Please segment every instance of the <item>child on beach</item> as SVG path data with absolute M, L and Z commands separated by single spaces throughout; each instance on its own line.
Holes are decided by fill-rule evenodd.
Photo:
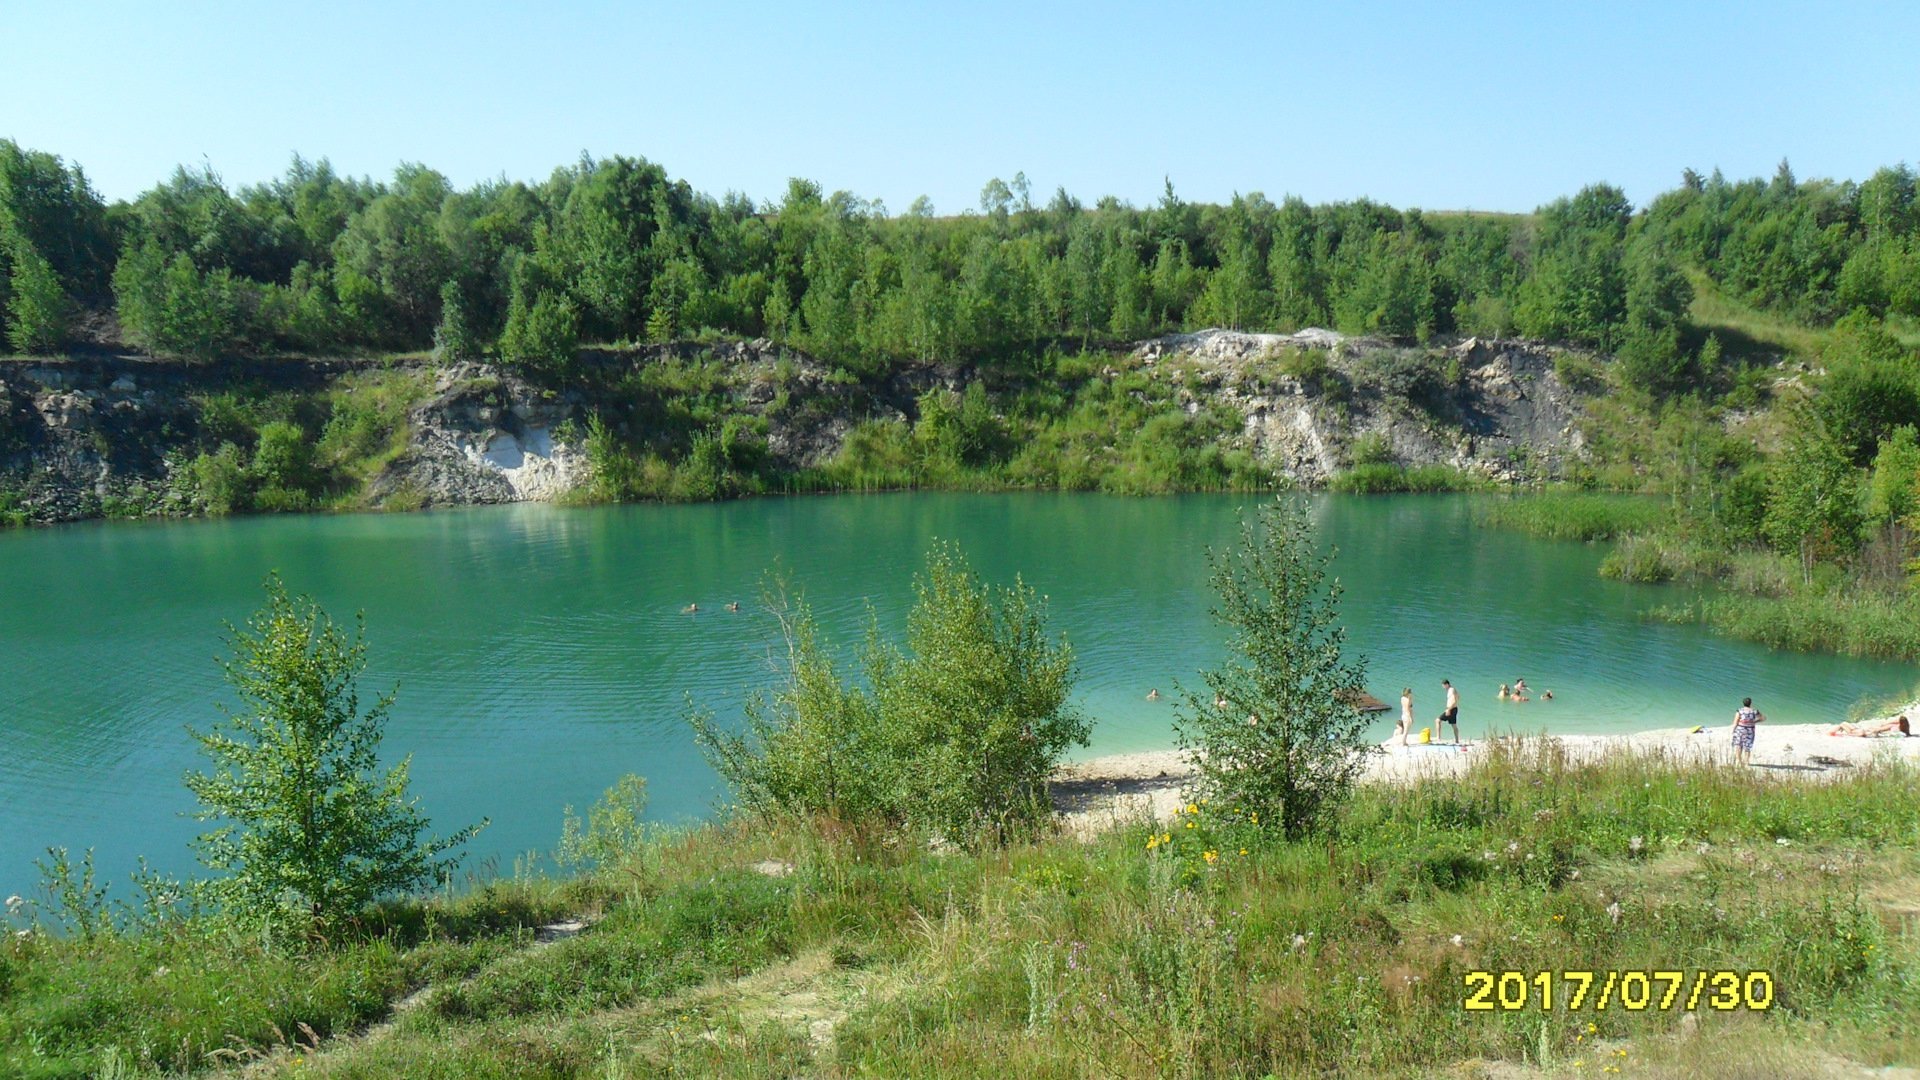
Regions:
M 1757 724 L 1764 721 L 1764 715 L 1752 706 L 1752 698 L 1743 698 L 1742 707 L 1735 713 L 1732 726 L 1732 744 L 1735 750 L 1737 762 L 1743 766 L 1749 764 L 1754 743 Z
M 1394 734 L 1398 736 L 1400 745 L 1404 746 L 1408 745 L 1408 739 L 1413 721 L 1412 708 L 1412 689 L 1408 687 L 1403 690 L 1401 701 L 1401 717 L 1398 723 Z

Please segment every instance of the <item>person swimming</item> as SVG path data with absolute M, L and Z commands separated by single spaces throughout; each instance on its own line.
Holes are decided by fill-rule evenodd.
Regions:
M 1153 701 L 1159 700 L 1161 696 L 1157 688 L 1151 688 L 1146 695 L 1146 700 Z
M 693 614 L 698 612 L 698 608 L 697 603 L 691 603 L 682 609 L 682 614 Z
M 1531 700 L 1526 694 L 1527 688 L 1523 679 L 1516 678 L 1513 684 L 1509 700 L 1516 702 L 1526 702 Z
M 1502 684 L 1499 689 L 1497 696 L 1498 700 L 1505 701 L 1510 699 L 1511 693 L 1507 684 Z
M 738 601 L 728 602 L 725 609 L 730 612 L 739 612 L 741 609 Z

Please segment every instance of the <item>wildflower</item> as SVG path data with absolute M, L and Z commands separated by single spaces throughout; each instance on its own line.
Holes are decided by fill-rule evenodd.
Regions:
M 1198 806 L 1190 802 L 1185 809 L 1185 812 L 1190 815 L 1198 815 Z
M 1188 829 L 1192 829 L 1196 828 L 1196 824 L 1192 821 L 1188 821 L 1185 827 Z
M 1787 838 L 1781 837 L 1776 839 L 1776 844 L 1779 846 L 1791 846 L 1791 841 Z
M 1622 910 L 1619 903 L 1616 901 L 1609 904 L 1606 911 L 1612 922 L 1617 925 L 1622 917 Z
M 1459 934 L 1454 934 L 1450 940 L 1452 945 L 1459 947 L 1463 947 L 1463 936 Z
M 1597 1025 L 1593 1022 L 1590 1021 L 1586 1029 L 1586 1034 L 1597 1034 Z
M 1482 852 L 1482 859 L 1489 862 L 1495 858 L 1495 853 L 1490 850 L 1487 850 Z
M 1711 844 L 1703 841 L 1696 846 L 1696 853 L 1700 855 L 1706 855 L 1711 849 Z
M 1517 841 L 1510 841 L 1505 850 L 1510 854 L 1517 853 L 1520 846 Z
M 1297 934 L 1293 937 L 1292 947 L 1296 949 L 1303 948 L 1307 944 L 1307 940 L 1303 935 Z
M 1238 853 L 1242 856 L 1246 856 L 1248 853 L 1248 849 L 1244 848 L 1240 848 Z
M 1638 854 L 1644 849 L 1644 842 L 1642 836 L 1637 835 L 1630 837 L 1629 844 L 1629 851 L 1634 854 Z
M 1218 857 L 1217 851 L 1211 850 L 1203 852 L 1203 856 L 1206 862 L 1211 865 L 1217 861 Z
M 1160 838 L 1160 844 L 1165 845 L 1171 843 L 1171 833 L 1163 833 Z
M 1250 822 L 1255 825 L 1259 825 L 1259 814 L 1256 812 L 1250 815 Z
M 1564 920 L 1564 914 L 1554 914 L 1552 917 L 1552 922 L 1559 923 Z

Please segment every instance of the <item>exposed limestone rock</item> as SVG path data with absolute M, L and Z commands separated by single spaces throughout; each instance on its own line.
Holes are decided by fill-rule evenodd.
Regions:
M 1188 416 L 1222 405 L 1239 413 L 1243 428 L 1228 440 L 1302 483 L 1319 484 L 1353 464 L 1355 443 L 1364 439 L 1401 465 L 1444 464 L 1494 477 L 1554 475 L 1587 452 L 1580 426 L 1580 397 L 1555 375 L 1556 349 L 1538 343 L 1470 338 L 1448 348 L 1413 348 L 1316 328 L 1283 335 L 1214 330 L 1162 336 L 1115 355 L 1099 371 L 1109 380 L 1137 371 L 1164 387 Z M 652 364 L 679 362 L 764 427 L 766 456 L 782 472 L 829 462 L 863 420 L 913 421 L 921 394 L 965 391 L 972 373 L 949 364 L 904 364 L 881 381 L 860 384 L 832 366 L 764 340 L 589 350 L 581 355 L 584 377 L 564 392 L 541 388 L 498 366 L 469 362 L 433 372 L 432 395 L 409 411 L 408 448 L 371 480 L 364 495 L 373 505 L 443 505 L 556 499 L 592 479 L 583 444 L 590 418 L 598 414 L 622 437 L 647 441 L 651 413 L 627 396 Z M 209 367 L 129 357 L 0 363 L 0 496 L 2 509 L 45 522 L 117 513 L 186 513 L 172 482 L 174 469 L 225 436 L 201 431 L 204 399 L 224 392 L 283 393 L 314 401 L 346 374 L 372 366 L 366 361 L 245 361 Z

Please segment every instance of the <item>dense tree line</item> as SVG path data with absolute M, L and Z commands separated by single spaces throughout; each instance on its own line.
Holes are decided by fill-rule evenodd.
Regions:
M 1700 345 L 1685 327 L 1690 271 L 1708 274 L 1739 299 L 1811 322 L 1829 322 L 1858 307 L 1875 317 L 1920 315 L 1920 257 L 1912 171 L 1885 168 L 1864 183 L 1797 182 L 1784 164 L 1774 180 L 1736 183 L 1692 174 L 1637 214 L 1620 189 L 1597 184 L 1527 215 L 1425 214 L 1362 200 L 1319 206 L 1249 194 L 1221 206 L 1186 203 L 1172 190 L 1143 210 L 1106 197 L 1090 208 L 1063 190 L 1036 205 L 1024 177 L 987 183 L 977 212 L 938 218 L 924 198 L 897 216 L 877 204 L 796 179 L 776 204 L 701 195 L 645 159 L 584 157 L 538 184 L 494 180 L 463 191 L 424 165 L 402 165 L 387 183 L 350 178 L 298 157 L 280 179 L 231 191 L 210 169 L 184 169 L 130 203 L 102 204 L 77 165 L 0 140 L 0 311 L 13 350 L 45 353 L 77 340 L 86 314 L 114 311 L 124 343 L 158 353 L 205 359 L 235 353 L 439 350 L 538 366 L 564 361 L 580 341 L 656 340 L 702 333 L 775 336 L 864 372 L 907 358 L 1009 363 L 1059 341 L 1082 345 L 1201 325 L 1284 330 L 1312 324 L 1413 339 L 1451 333 L 1520 334 L 1612 349 L 1653 389 L 1682 387 L 1696 374 Z

